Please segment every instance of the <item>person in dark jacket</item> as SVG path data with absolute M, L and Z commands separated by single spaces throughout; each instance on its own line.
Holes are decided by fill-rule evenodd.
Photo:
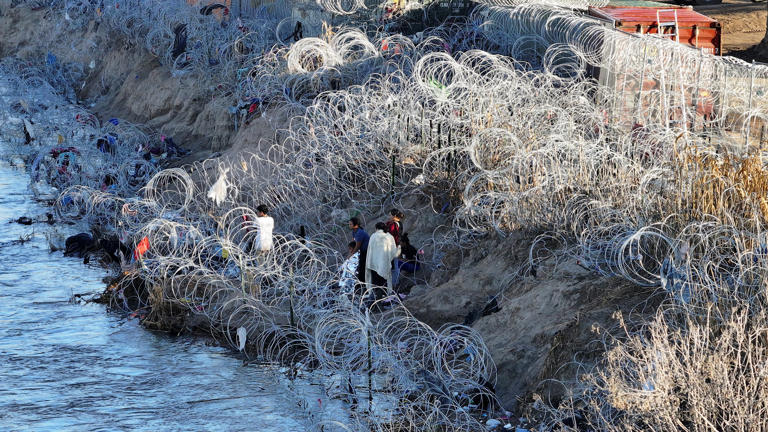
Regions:
M 349 258 L 357 252 L 360 252 L 359 262 L 357 270 L 357 275 L 358 279 L 361 283 L 365 283 L 365 263 L 366 261 L 369 237 L 368 233 L 360 226 L 359 218 L 353 217 L 349 219 L 349 226 L 352 231 L 355 245 L 350 251 Z
M 398 261 L 398 266 L 401 271 L 412 272 L 419 270 L 420 264 L 418 261 L 418 250 L 413 246 L 411 244 L 407 233 L 403 233 L 401 240 L 401 255 Z

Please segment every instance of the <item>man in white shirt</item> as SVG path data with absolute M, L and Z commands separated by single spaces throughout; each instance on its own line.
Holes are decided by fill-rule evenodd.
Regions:
M 257 216 L 254 221 L 254 227 L 258 230 L 254 241 L 254 245 L 257 253 L 265 253 L 271 250 L 273 246 L 273 240 L 272 236 L 274 225 L 274 219 L 266 214 L 270 211 L 266 205 L 262 204 L 257 207 L 256 212 Z

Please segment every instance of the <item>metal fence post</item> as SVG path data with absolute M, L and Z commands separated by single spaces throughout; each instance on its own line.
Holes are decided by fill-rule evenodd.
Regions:
M 748 142 L 749 138 L 751 123 L 751 114 L 753 98 L 754 83 L 755 67 L 755 61 L 753 58 L 751 66 L 749 97 L 748 107 L 748 111 L 745 139 L 745 146 L 748 146 Z
M 704 59 L 704 52 L 703 48 L 698 49 L 700 53 L 699 60 L 699 64 L 697 72 L 696 84 L 695 88 L 695 92 L 692 96 L 693 118 L 692 120 L 691 131 L 695 133 L 695 129 L 697 116 L 697 112 L 698 98 L 700 91 L 700 86 L 701 72 Z
M 647 53 L 648 45 L 647 41 L 644 41 L 644 45 L 642 62 L 641 67 L 639 87 L 636 98 L 635 103 L 633 119 L 633 123 L 640 123 L 638 120 L 640 107 L 642 100 L 642 93 L 644 89 L 645 71 L 647 59 Z

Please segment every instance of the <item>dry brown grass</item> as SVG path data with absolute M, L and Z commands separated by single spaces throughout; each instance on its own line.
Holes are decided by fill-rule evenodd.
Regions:
M 730 221 L 743 226 L 753 226 L 756 222 L 760 224 L 768 223 L 768 169 L 764 166 L 759 152 L 755 151 L 741 156 L 725 152 L 721 155 L 703 152 L 692 146 L 682 151 L 678 156 L 682 168 L 677 171 L 676 179 L 681 195 L 679 211 L 684 214 L 689 214 L 691 220 L 700 220 L 710 215 L 725 221 Z

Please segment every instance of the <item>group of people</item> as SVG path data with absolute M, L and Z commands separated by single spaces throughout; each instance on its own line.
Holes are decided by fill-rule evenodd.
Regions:
M 369 292 L 374 300 L 378 300 L 392 293 L 397 285 L 401 271 L 415 272 L 419 267 L 416 249 L 411 245 L 407 234 L 402 231 L 402 222 L 404 215 L 400 210 L 392 209 L 386 222 L 376 222 L 374 234 L 369 235 L 360 224 L 360 220 L 356 217 L 349 218 L 349 226 L 352 231 L 353 239 L 348 245 L 349 253 L 345 262 L 342 267 L 342 276 L 340 284 L 343 288 L 365 287 L 365 292 Z
M 403 213 L 396 209 L 392 209 L 386 222 L 375 223 L 375 231 L 370 236 L 361 225 L 357 217 L 350 218 L 348 222 L 354 239 L 348 243 L 349 253 L 341 269 L 342 274 L 339 285 L 345 290 L 354 290 L 356 294 L 362 296 L 368 292 L 369 299 L 375 301 L 393 293 L 398 283 L 401 271 L 416 272 L 420 267 L 417 249 L 411 245 L 407 233 L 403 233 L 402 227 Z M 254 232 L 255 236 L 250 239 L 247 250 L 259 256 L 269 252 L 274 248 L 273 238 L 274 220 L 269 214 L 269 208 L 263 204 L 256 207 L 256 217 L 243 215 L 242 225 L 246 232 Z M 147 243 L 146 250 L 150 249 Z M 145 250 L 136 259 L 138 260 Z
M 254 255 L 257 260 L 259 260 L 273 249 L 274 245 L 273 237 L 274 223 L 274 219 L 268 214 L 270 210 L 267 205 L 261 204 L 256 209 L 254 218 L 248 215 L 243 215 L 241 225 L 245 232 L 254 234 L 249 239 L 246 245 L 246 251 Z M 211 254 L 205 255 L 210 263 L 215 263 L 218 265 L 225 266 L 230 252 L 222 246 L 218 246 Z M 141 260 L 150 249 L 149 238 L 144 237 L 133 250 L 133 255 L 134 261 Z M 127 203 L 122 210 L 123 214 L 135 214 L 137 212 L 130 210 Z

